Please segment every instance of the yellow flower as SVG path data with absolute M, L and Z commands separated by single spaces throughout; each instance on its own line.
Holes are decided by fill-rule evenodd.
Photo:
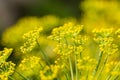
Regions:
M 51 65 L 50 67 L 48 66 L 45 67 L 43 71 L 42 69 L 40 72 L 40 76 L 41 80 L 52 80 L 56 78 L 57 78 L 58 73 L 60 73 L 60 66 L 56 65 Z
M 73 37 L 78 35 L 81 31 L 83 26 L 81 25 L 75 25 L 74 23 L 70 22 L 66 24 L 64 24 L 64 25 L 57 28 L 54 28 L 52 32 L 52 35 L 48 37 L 54 40 L 59 41 L 65 38 Z
M 15 68 L 15 64 L 10 61 L 8 62 L 3 62 L 0 66 L 0 80 L 8 80 L 8 76 L 12 75 L 14 72 Z
M 39 57 L 31 56 L 33 57 L 25 58 L 23 59 L 20 64 L 19 67 L 22 71 L 33 69 L 37 68 L 38 66 L 40 69 L 40 64 L 43 65 L 40 58 Z
M 39 38 L 40 34 L 40 33 L 42 30 L 42 28 L 38 28 L 38 29 L 33 30 L 23 35 L 23 39 L 26 41 L 23 45 L 23 46 L 20 47 L 21 51 L 21 52 L 25 53 L 31 51 L 37 44 L 36 40 Z
M 94 58 L 90 58 L 90 56 L 86 56 L 81 59 L 77 59 L 77 67 L 79 72 L 81 76 L 79 80 L 84 80 L 84 78 L 88 80 L 94 80 L 93 77 L 93 75 L 92 74 L 96 66 L 97 62 Z
M 106 53 L 110 55 L 115 53 L 118 49 L 116 44 L 113 44 L 114 39 L 113 38 L 113 29 L 112 28 L 110 29 L 102 29 L 96 30 L 98 29 L 93 30 L 94 35 L 94 39 L 99 45 L 100 50 L 104 53 Z
M 8 49 L 9 48 L 4 48 L 4 50 L 2 51 L 0 51 L 0 64 L 6 60 L 10 55 L 11 54 L 13 49 L 12 48 Z

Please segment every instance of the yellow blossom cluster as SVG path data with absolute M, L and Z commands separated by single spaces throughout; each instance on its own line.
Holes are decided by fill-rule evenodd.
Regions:
M 52 35 L 49 36 L 49 38 L 56 41 L 57 42 L 57 46 L 54 49 L 54 54 L 55 52 L 58 56 L 56 60 L 55 59 L 55 64 L 56 64 L 62 67 L 64 69 L 60 71 L 63 71 L 65 75 L 71 77 L 68 79 L 72 78 L 73 80 L 73 66 L 72 62 L 76 61 L 74 62 L 77 63 L 77 58 L 78 60 L 81 56 L 82 51 L 84 50 L 83 46 L 85 43 L 87 39 L 88 38 L 84 36 L 82 35 L 81 35 L 83 27 L 82 25 L 78 25 L 72 22 L 69 22 L 65 24 L 64 25 L 57 28 L 54 28 L 52 32 Z M 70 75 L 68 75 L 69 73 L 65 71 L 70 71 Z M 77 69 L 76 63 L 75 66 Z M 77 74 L 77 71 L 76 72 Z
M 112 42 L 114 41 L 113 34 L 114 34 L 113 29 L 98 29 L 100 30 L 94 29 L 96 30 L 93 30 L 94 35 L 94 39 L 98 44 L 99 42 L 99 47 L 102 52 L 105 53 L 109 54 L 109 55 L 113 54 L 118 50 L 117 45 Z
M 87 39 L 86 37 L 81 35 L 81 30 L 82 32 L 83 26 L 81 25 L 76 25 L 76 24 L 72 22 L 69 22 L 65 24 L 64 25 L 57 28 L 54 28 L 52 32 L 52 33 L 53 34 L 48 37 L 56 41 L 57 41 L 57 45 L 54 49 L 54 53 L 58 55 L 57 59 L 55 60 L 55 64 L 56 64 L 64 68 L 62 71 L 66 70 L 65 71 L 67 70 L 65 69 L 70 70 L 71 67 L 71 74 L 72 72 L 72 63 L 71 65 L 72 61 L 72 57 L 74 60 L 74 57 L 78 57 L 76 59 L 80 57 L 81 55 L 82 50 L 83 52 L 83 43 L 84 45 Z M 67 74 L 67 72 L 64 73 Z
M 31 69 L 32 71 L 35 67 L 36 68 L 40 67 L 38 68 L 43 67 L 42 65 L 44 64 L 42 63 L 40 58 L 39 57 L 31 56 L 33 57 L 25 58 L 23 59 L 20 64 L 19 67 L 22 71 L 25 71 L 26 69 L 26 71 Z
M 10 61 L 8 62 L 4 62 L 0 64 L 0 80 L 8 80 L 8 77 L 14 73 L 15 68 L 15 64 Z
M 9 57 L 12 52 L 13 49 L 12 48 L 8 49 L 9 48 L 4 48 L 4 50 L 2 51 L 0 51 L 0 65 L 3 61 L 4 63 L 8 57 Z
M 58 77 L 58 75 L 60 72 L 60 66 L 56 65 L 49 65 L 51 66 L 47 66 L 42 70 L 40 72 L 40 76 L 41 80 L 53 80 Z
M 38 28 L 38 29 L 33 30 L 23 35 L 23 39 L 26 41 L 23 45 L 23 46 L 20 47 L 21 51 L 21 52 L 25 53 L 30 51 L 35 47 L 37 43 L 37 39 L 39 38 L 40 34 L 40 33 L 42 30 L 42 28 Z
M 85 71 L 89 70 L 92 71 L 95 67 L 96 63 L 97 63 L 95 59 L 93 59 L 88 56 L 84 57 L 82 59 L 78 59 L 77 62 L 78 62 L 77 65 L 79 70 L 87 70 Z
M 81 59 L 78 59 L 77 61 L 77 65 L 78 69 L 81 74 L 81 76 L 80 80 L 82 80 L 83 77 L 88 76 L 88 80 L 91 76 L 92 78 L 92 74 L 96 66 L 97 62 L 94 58 L 90 58 L 90 56 L 86 56 Z
M 54 40 L 59 41 L 63 39 L 64 41 L 65 38 L 74 37 L 78 35 L 81 31 L 83 26 L 81 25 L 74 25 L 76 24 L 72 22 L 68 22 L 70 23 L 64 24 L 65 25 L 58 27 L 60 28 L 54 28 L 52 32 L 52 35 L 50 36 L 49 37 Z
M 70 22 L 68 23 L 63 25 L 63 26 L 56 28 L 53 29 L 51 37 L 50 35 L 49 38 L 54 39 L 52 40 L 58 41 L 58 45 L 57 46 L 54 50 L 55 53 L 60 54 L 65 57 L 66 57 L 70 55 L 78 52 L 82 52 L 83 48 L 81 45 L 84 44 L 85 40 L 86 42 L 86 38 L 80 35 L 80 31 L 81 32 L 83 27 L 81 25 L 77 25 L 74 23 Z
M 109 28 L 95 29 L 93 31 L 93 35 L 91 34 L 92 37 L 89 37 L 85 36 L 83 26 L 77 24 L 72 22 L 69 22 L 60 27 L 54 28 L 49 38 L 52 39 L 53 43 L 55 43 L 54 47 L 52 46 L 53 51 L 52 52 L 55 56 L 55 58 L 51 60 L 51 59 L 47 54 L 43 47 L 39 44 L 43 43 L 39 41 L 39 43 L 38 44 L 38 40 L 40 37 L 40 32 L 42 31 L 42 27 L 31 31 L 23 35 L 23 38 L 25 42 L 20 48 L 23 53 L 28 53 L 28 52 L 33 50 L 33 56 L 26 54 L 25 54 L 26 56 L 18 65 L 15 71 L 18 70 L 16 73 L 18 73 L 20 78 L 35 80 L 33 79 L 40 80 L 54 80 L 58 79 L 63 80 L 75 80 L 73 79 L 80 80 L 119 80 L 120 70 L 120 66 L 119 59 L 112 60 L 116 54 L 117 53 L 119 53 L 119 45 L 116 44 L 114 39 L 116 34 L 119 36 L 120 30 L 119 29 L 115 32 L 112 28 L 108 29 Z M 10 63 L 5 61 L 7 60 L 12 51 L 12 49 L 8 49 L 6 48 L 2 51 L 0 51 L 0 55 L 1 63 L 0 61 L 1 69 L 0 68 L 1 73 L 0 78 L 6 80 L 8 80 L 8 78 L 12 77 L 12 76 L 16 78 L 16 74 L 12 75 L 14 71 L 13 69 L 9 74 L 9 70 L 7 74 L 6 68 L 8 68 L 4 66 L 4 63 Z M 99 52 L 95 54 L 95 55 L 87 53 L 88 48 L 92 49 L 90 48 L 95 45 L 98 46 L 94 52 Z M 93 45 L 88 46 L 90 43 L 91 45 L 90 41 L 88 41 L 91 40 Z M 41 54 L 37 54 L 39 50 Z M 36 47 L 37 43 L 39 46 Z M 89 39 L 87 38 L 91 38 L 92 39 L 87 40 Z M 32 49 L 35 48 L 35 51 Z M 38 56 L 34 55 L 39 55 L 39 58 Z M 48 47 L 51 48 L 51 46 Z M 115 54 L 115 55 L 111 55 L 114 54 Z

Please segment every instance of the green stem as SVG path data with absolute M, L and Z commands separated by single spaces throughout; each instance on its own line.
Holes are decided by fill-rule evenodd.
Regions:
M 106 80 L 110 80 L 111 76 L 111 73 L 107 78 Z
M 118 80 L 119 76 L 120 75 L 116 76 L 114 80 Z
M 95 76 L 98 70 L 99 66 L 100 65 L 103 53 L 103 52 L 100 51 L 99 56 L 98 63 L 94 71 L 94 74 L 93 75 Z
M 45 53 L 42 49 L 38 41 L 36 40 L 37 43 L 39 47 L 43 57 L 44 57 L 44 60 L 48 63 L 46 64 L 50 65 L 50 63 L 48 59 L 48 58 Z
M 75 61 L 76 73 L 76 80 L 78 80 L 78 73 L 77 62 L 77 55 L 75 55 Z
M 30 80 L 28 79 L 23 75 L 20 73 L 16 71 L 15 72 L 21 76 L 24 80 Z
M 10 76 L 7 77 L 11 79 L 12 80 L 16 80 Z
M 69 56 L 69 61 L 70 67 L 71 79 L 74 80 L 73 76 L 73 72 L 71 59 Z
M 66 80 L 70 80 L 70 78 L 67 71 L 66 72 L 66 68 L 63 70 L 65 74 Z
M 40 65 L 42 69 L 44 69 L 43 65 L 39 62 Z
M 107 54 L 104 62 L 101 69 L 100 70 L 98 74 L 97 80 L 99 78 L 103 70 L 108 59 L 108 54 Z

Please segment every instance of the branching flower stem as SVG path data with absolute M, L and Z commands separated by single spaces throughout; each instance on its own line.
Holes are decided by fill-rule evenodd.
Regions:
M 98 63 L 95 69 L 93 76 L 95 76 L 98 70 L 99 66 L 100 65 L 103 53 L 103 52 L 100 51 L 99 56 Z
M 104 68 L 109 56 L 108 57 L 108 53 L 105 58 L 104 62 L 101 68 L 97 77 L 97 80 L 98 80 L 98 79 L 100 76 Z
M 23 75 L 17 71 L 15 69 L 15 72 L 21 76 L 24 80 L 30 80 L 27 78 Z
M 69 58 L 68 61 L 69 59 L 70 70 L 71 76 L 71 80 L 74 80 L 73 70 L 72 65 L 72 61 L 70 56 L 69 54 Z M 66 45 L 68 46 L 68 42 L 66 38 L 64 37 Z
M 70 78 L 67 71 L 66 67 L 65 66 L 64 71 L 63 69 L 66 79 L 66 80 L 70 80 Z

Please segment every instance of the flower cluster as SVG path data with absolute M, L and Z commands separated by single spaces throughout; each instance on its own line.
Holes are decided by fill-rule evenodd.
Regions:
M 82 30 L 82 26 L 80 25 L 75 25 L 75 23 L 70 22 L 66 24 L 65 24 L 62 26 L 58 28 L 54 28 L 52 32 L 52 35 L 49 37 L 52 39 L 58 41 L 64 40 L 65 38 L 69 38 L 77 36 L 81 31 Z
M 40 76 L 41 80 L 52 80 L 58 77 L 58 73 L 60 73 L 60 66 L 56 65 L 50 65 L 52 66 L 47 66 L 42 70 L 40 72 Z
M 118 70 L 118 67 L 116 67 L 117 65 L 114 60 L 112 63 L 108 61 L 111 61 L 110 58 L 112 54 L 116 54 L 118 50 L 118 46 L 115 44 L 114 43 L 114 37 L 113 37 L 115 34 L 113 29 L 107 29 L 103 28 L 105 29 L 101 29 L 97 30 L 96 28 L 93 32 L 94 34 L 94 40 L 98 43 L 100 52 L 98 57 L 98 61 L 96 67 L 94 71 L 94 76 L 95 78 L 93 79 L 105 79 L 109 80 L 107 79 L 113 79 L 111 78 L 116 79 L 114 78 L 113 77 L 112 72 L 113 74 L 115 70 L 116 73 L 115 66 Z M 105 73 L 106 73 L 106 75 L 102 75 Z
M 4 50 L 2 51 L 0 51 L 0 64 L 6 61 L 6 60 L 10 55 L 11 54 L 13 49 L 12 48 L 8 49 L 9 48 L 4 48 Z
M 119 59 L 115 59 L 115 55 L 118 55 L 115 53 L 119 53 L 118 47 L 116 43 L 114 38 L 116 38 L 115 34 L 118 34 L 118 38 L 120 32 L 119 28 L 116 32 L 112 29 L 108 29 L 104 28 L 100 29 L 94 29 L 93 32 L 92 38 L 93 37 L 94 38 L 87 40 L 92 37 L 90 37 L 85 36 L 84 30 L 82 25 L 79 25 L 75 23 L 71 22 L 68 23 L 54 29 L 49 37 L 54 44 L 54 48 L 52 45 L 53 50 L 52 52 L 55 56 L 55 58 L 51 60 L 51 59 L 43 49 L 45 49 L 44 47 L 40 45 L 42 42 L 39 41 L 39 44 L 38 42 L 42 28 L 39 28 L 31 31 L 23 35 L 23 40 L 24 38 L 25 42 L 20 48 L 22 53 L 27 53 L 32 50 L 34 51 L 30 53 L 36 53 L 34 54 L 25 54 L 24 58 L 16 68 L 15 72 L 17 72 L 13 75 L 15 65 L 11 62 L 6 62 L 7 57 L 8 58 L 12 51 L 12 49 L 8 49 L 6 48 L 2 51 L 0 51 L 0 79 L 5 80 L 12 79 L 14 76 L 16 80 L 16 73 L 20 74 L 18 76 L 25 79 L 25 80 L 29 79 L 34 80 L 54 80 L 58 79 L 63 80 L 75 80 L 73 79 L 80 80 L 119 80 L 120 72 L 120 64 Z M 96 45 L 97 47 L 95 51 L 92 52 L 99 52 L 99 55 L 98 53 L 94 55 L 88 52 L 87 54 L 88 49 L 89 48 L 93 46 Z M 94 45 L 87 46 L 92 43 L 88 40 L 91 40 L 93 44 Z M 38 44 L 37 48 L 34 47 Z M 47 38 L 46 38 L 46 39 L 50 40 Z M 51 46 L 48 47 L 51 48 Z M 35 50 L 32 49 L 35 48 Z
M 23 45 L 23 46 L 20 47 L 21 51 L 21 52 L 25 53 L 30 51 L 36 46 L 37 42 L 36 40 L 39 38 L 40 34 L 40 33 L 42 30 L 42 28 L 37 28 L 39 29 L 36 29 L 27 33 L 23 35 L 23 39 L 26 41 Z
M 71 79 L 73 79 L 73 67 L 74 65 L 71 63 L 75 61 L 75 63 L 77 63 L 77 59 L 78 59 L 82 56 L 81 53 L 82 53 L 84 49 L 83 47 L 85 46 L 83 46 L 85 43 L 87 39 L 87 37 L 86 37 L 82 35 L 81 35 L 83 27 L 82 25 L 76 25 L 76 24 L 72 22 L 68 22 L 70 23 L 64 24 L 64 25 L 57 28 L 54 28 L 52 32 L 52 35 L 48 37 L 51 38 L 53 41 L 54 39 L 57 43 L 57 46 L 55 47 L 54 52 L 55 53 L 59 56 L 55 61 L 56 66 L 57 65 L 61 65 L 59 66 L 63 67 L 63 70 L 60 70 L 66 73 L 64 74 L 69 76 L 70 77 L 71 75 Z M 68 74 L 70 73 L 66 72 L 68 70 L 69 72 L 69 69 L 71 74 L 69 75 Z M 77 68 L 77 64 L 74 66 Z M 77 70 L 76 73 L 77 75 Z
M 44 68 L 46 64 L 45 63 L 40 57 L 34 56 L 29 56 L 31 57 L 27 57 L 22 60 L 18 66 L 17 69 L 20 75 L 21 74 L 20 76 L 19 74 L 19 77 L 27 79 L 32 79 L 32 80 L 34 79 L 30 76 L 33 76 L 38 80 L 40 79 L 38 75 L 39 75 L 39 71 L 43 69 Z M 22 75 L 24 76 L 21 76 Z M 18 77 L 18 79 L 19 79 L 19 78 Z
M 93 71 L 94 67 L 95 68 L 96 63 L 97 63 L 95 59 L 93 59 L 88 56 L 84 57 L 82 59 L 78 59 L 77 61 L 78 63 L 77 64 L 78 68 L 80 71 L 83 70 L 89 71 L 90 69 L 90 72 Z
M 29 70 L 31 69 L 32 70 L 35 68 L 37 68 L 40 67 L 38 68 L 43 67 L 45 66 L 41 66 L 44 64 L 40 61 L 42 60 L 38 57 L 32 56 L 33 57 L 25 58 L 23 59 L 20 64 L 19 67 L 22 71 Z
M 77 61 L 77 65 L 78 69 L 81 74 L 80 80 L 83 80 L 81 79 L 87 76 L 88 79 L 92 78 L 92 74 L 91 74 L 94 70 L 97 63 L 97 62 L 94 58 L 90 58 L 90 56 L 86 56 L 81 59 L 78 59 Z
M 94 38 L 94 39 L 98 44 L 99 42 L 99 47 L 102 52 L 105 53 L 109 54 L 109 55 L 113 54 L 118 50 L 117 45 L 113 43 L 114 39 L 113 38 L 113 29 L 100 29 L 98 30 L 96 29 L 92 32 L 95 33 Z
M 59 63 L 59 62 L 63 65 L 69 57 L 76 55 L 81 55 L 79 54 L 83 51 L 83 47 L 82 45 L 86 42 L 87 38 L 84 36 L 80 35 L 81 32 L 83 27 L 82 25 L 76 25 L 76 24 L 72 22 L 68 22 L 70 23 L 64 24 L 64 25 L 57 28 L 54 28 L 52 32 L 52 35 L 48 37 L 50 38 L 58 42 L 58 43 L 55 49 L 54 48 L 54 52 L 60 56 L 55 62 L 55 63 Z
M 54 51 L 56 51 L 54 52 L 60 54 L 65 55 L 69 54 L 69 56 L 71 52 L 72 53 L 75 49 L 76 53 L 78 51 L 79 52 L 83 50 L 82 46 L 80 45 L 84 44 L 85 40 L 86 42 L 86 37 L 81 36 L 80 33 L 81 32 L 83 27 L 80 25 L 75 25 L 74 23 L 70 22 L 66 24 L 65 24 L 62 26 L 58 28 L 54 28 L 52 32 L 52 35 L 48 37 L 58 42 L 58 44 Z
M 10 61 L 8 62 L 4 62 L 0 64 L 0 80 L 8 80 L 8 77 L 14 73 L 15 68 L 15 64 Z

